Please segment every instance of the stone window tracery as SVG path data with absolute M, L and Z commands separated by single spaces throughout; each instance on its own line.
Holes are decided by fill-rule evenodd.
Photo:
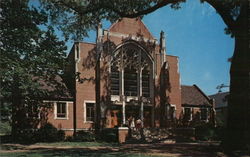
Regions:
M 135 44 L 124 44 L 124 45 L 120 47 L 112 54 L 111 69 L 111 95 L 137 96 L 148 97 L 150 97 L 150 85 L 151 85 L 150 81 L 152 77 L 152 74 L 153 64 L 148 55 L 147 52 Z

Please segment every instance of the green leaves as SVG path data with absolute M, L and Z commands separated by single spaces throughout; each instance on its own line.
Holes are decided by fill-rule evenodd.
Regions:
M 42 99 L 51 95 L 51 86 L 56 87 L 60 90 L 61 86 L 58 86 L 55 78 L 64 73 L 63 72 L 66 55 L 66 47 L 64 42 L 59 40 L 56 36 L 53 27 L 48 26 L 48 18 L 47 13 L 40 9 L 29 7 L 27 0 L 15 0 L 11 1 L 1 1 L 0 4 L 1 9 L 0 42 L 0 64 L 1 98 L 3 102 L 9 102 L 9 108 L 14 106 L 17 108 L 21 106 L 26 106 L 20 109 L 25 111 L 29 108 L 35 105 L 39 105 Z

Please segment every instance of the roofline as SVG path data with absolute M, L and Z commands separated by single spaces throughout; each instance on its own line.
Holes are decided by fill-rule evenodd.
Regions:
M 149 32 L 150 36 L 154 39 L 156 39 L 149 30 L 148 28 L 144 23 L 142 19 L 143 18 L 137 17 L 135 18 L 129 18 L 130 19 L 138 19 L 139 18 L 142 23 L 145 27 L 148 32 Z M 124 18 L 128 18 L 128 17 L 124 17 L 122 18 L 120 18 L 113 23 L 112 24 L 107 30 L 110 31 L 110 30 L 113 26 Z
M 171 55 L 166 54 L 166 56 L 179 58 L 179 56 Z
M 111 25 L 107 30 L 110 31 L 111 28 L 117 23 L 119 23 L 117 22 L 121 20 L 121 18 L 120 18 L 113 23 Z
M 211 105 L 211 101 L 212 99 L 207 96 L 196 84 L 193 84 L 193 86 L 197 88 L 199 91 L 209 102 Z
M 230 94 L 230 92 L 228 91 L 226 92 L 221 92 L 211 95 L 208 96 L 210 97 L 211 96 L 215 96 L 221 94 Z
M 91 44 L 96 45 L 96 43 L 92 42 L 79 41 L 78 42 L 74 42 L 74 44 L 78 43 L 87 44 Z
M 182 85 L 180 86 L 185 86 L 192 87 L 192 85 Z
M 155 38 L 149 30 L 148 28 L 144 23 L 142 19 L 142 18 L 139 17 L 137 18 L 141 18 L 140 19 L 142 23 L 145 27 L 151 36 L 152 38 L 153 36 L 153 40 Z

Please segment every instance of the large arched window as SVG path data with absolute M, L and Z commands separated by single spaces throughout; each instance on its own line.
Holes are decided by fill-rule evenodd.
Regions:
M 134 42 L 130 42 L 124 44 L 118 48 L 116 49 L 112 55 L 111 68 L 111 95 L 136 96 L 149 97 L 151 96 L 150 89 L 153 85 L 153 81 L 149 81 L 153 79 L 153 62 L 149 55 L 138 43 Z

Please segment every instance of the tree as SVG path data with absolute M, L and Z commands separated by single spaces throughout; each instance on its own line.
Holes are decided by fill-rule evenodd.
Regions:
M 39 108 L 43 107 L 42 98 L 48 98 L 56 91 L 44 87 L 44 85 L 54 88 L 59 91 L 62 89 L 62 85 L 55 79 L 59 75 L 63 74 L 63 67 L 65 63 L 64 60 L 66 56 L 65 52 L 66 48 L 64 42 L 58 40 L 54 34 L 53 28 L 47 24 L 48 20 L 46 14 L 42 9 L 29 7 L 28 0 L 14 0 L 12 1 L 1 1 L 0 4 L 1 7 L 0 12 L 1 23 L 0 54 L 0 62 L 1 68 L 0 72 L 1 80 L 1 108 L 4 103 L 9 104 L 7 110 L 12 110 L 12 134 L 15 138 L 23 129 L 29 129 L 38 124 L 38 114 Z M 42 31 L 39 26 L 44 28 Z
M 228 137 L 232 138 L 232 142 L 225 142 L 228 144 L 230 143 L 232 147 L 239 147 L 248 143 L 249 145 L 250 137 L 250 128 L 249 124 L 250 118 L 250 104 L 249 106 L 250 98 L 250 76 L 249 78 L 250 68 L 249 31 L 249 0 L 201 0 L 202 3 L 206 2 L 213 6 L 228 27 L 224 31 L 235 38 L 235 48 L 232 60 L 230 72 L 230 86 L 229 109 L 228 124 L 227 128 L 228 132 Z M 104 18 L 113 21 L 120 17 L 127 17 L 132 18 L 145 15 L 167 5 L 171 5 L 172 8 L 177 9 L 179 8 L 179 3 L 186 1 L 184 0 L 144 0 L 136 1 L 132 0 L 122 1 L 113 0 L 103 1 L 98 0 L 94 1 L 66 0 L 68 1 L 48 0 L 43 0 L 46 7 L 50 12 L 51 17 L 53 17 L 55 22 L 61 21 L 65 21 L 60 15 L 66 11 L 69 16 L 76 21 L 72 23 L 69 22 L 67 26 L 71 29 L 63 29 L 67 35 L 71 30 L 75 25 L 74 32 L 76 32 L 76 27 L 81 28 L 79 29 L 85 33 L 76 35 L 79 37 L 85 36 L 87 30 L 93 28 L 92 25 L 98 24 L 97 21 Z M 87 24 L 84 26 L 75 24 L 81 24 Z

